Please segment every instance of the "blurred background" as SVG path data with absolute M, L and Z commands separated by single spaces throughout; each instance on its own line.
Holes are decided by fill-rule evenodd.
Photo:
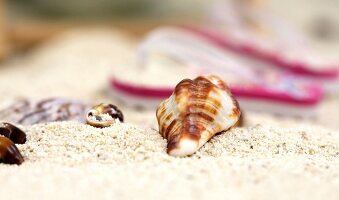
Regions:
M 308 39 L 312 47 L 319 55 L 339 60 L 339 0 L 215 0 L 211 1 L 201 0 L 169 0 L 165 1 L 153 0 L 11 0 L 0 0 L 0 90 L 2 94 L 0 98 L 0 108 L 9 105 L 8 102 L 19 97 L 30 97 L 63 96 L 90 101 L 110 101 L 108 81 L 112 74 L 116 76 L 127 74 L 127 79 L 134 79 L 128 76 L 129 72 L 135 70 L 135 56 L 138 45 L 144 40 L 146 35 L 157 27 L 178 25 L 201 26 L 212 26 L 211 17 L 216 14 L 214 8 L 221 4 L 234 5 L 240 2 L 249 5 L 263 14 L 269 13 L 282 19 L 291 27 Z M 339 128 L 334 116 L 338 113 L 338 93 L 334 93 L 321 104 L 320 111 L 316 116 L 317 122 L 322 125 Z M 139 83 L 162 85 L 158 82 L 174 74 L 171 86 L 175 85 L 181 76 L 174 77 L 179 74 L 176 68 L 170 67 L 168 72 L 159 70 L 153 73 L 164 74 L 156 79 L 157 75 L 151 74 L 144 79 L 140 78 Z M 151 110 L 149 115 L 132 110 L 128 106 L 124 109 L 127 114 L 127 121 L 145 125 L 150 121 L 152 127 L 154 122 L 154 110 Z M 266 117 L 255 114 L 247 116 L 254 122 L 262 121 L 266 122 L 270 120 L 271 116 Z M 220 13 L 228 15 L 228 11 L 243 12 L 232 8 Z
M 76 0 L 70 1 L 58 0 L 0 0 L 0 19 L 1 57 L 6 57 L 11 52 L 19 49 L 23 47 L 27 47 L 49 37 L 49 36 L 72 26 L 77 26 L 86 24 L 111 26 L 123 29 L 139 37 L 156 26 L 174 24 L 201 23 L 205 21 L 211 5 L 217 1 L 189 0 L 171 0 L 167 1 L 147 0 L 99 0 L 95 1 L 87 0 Z M 249 1 L 266 7 L 274 13 L 285 18 L 288 22 L 313 38 L 317 45 L 325 51 L 330 48 L 337 48 L 339 45 L 339 16 L 338 12 L 339 4 L 338 0 L 286 0 L 282 1 L 276 0 L 253 0 Z

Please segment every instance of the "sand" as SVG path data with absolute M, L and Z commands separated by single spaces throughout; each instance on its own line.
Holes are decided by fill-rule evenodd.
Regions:
M 128 107 L 115 99 L 109 93 L 107 78 L 118 68 L 122 71 L 127 65 L 132 67 L 136 43 L 129 37 L 119 31 L 107 29 L 79 29 L 68 32 L 53 39 L 29 54 L 0 66 L 0 108 L 4 107 L 20 97 L 32 97 L 36 98 L 56 96 L 67 97 L 91 103 L 111 102 L 118 105 L 125 115 L 126 123 L 118 123 L 108 128 L 100 129 L 76 122 L 62 122 L 22 126 L 29 138 L 26 144 L 18 146 L 26 160 L 21 166 L 12 166 L 0 164 L 0 189 L 1 199 L 161 199 L 318 199 L 339 199 L 339 125 L 338 121 L 339 95 L 330 96 L 321 104 L 318 119 L 310 120 L 276 117 L 266 114 L 246 112 L 245 127 L 237 128 L 215 137 L 190 158 L 174 158 L 166 155 L 166 142 L 157 131 L 157 124 L 154 110 L 138 110 Z
M 18 146 L 27 161 L 19 167 L 14 166 L 0 165 L 0 192 L 4 199 L 127 199 L 135 198 L 142 199 L 204 199 L 211 198 L 222 199 L 226 197 L 232 199 L 270 199 L 279 193 L 278 199 L 337 199 L 339 194 L 337 189 L 339 182 L 338 160 L 339 146 L 338 134 L 321 129 L 315 131 L 308 128 L 290 129 L 282 129 L 261 125 L 245 128 L 236 128 L 226 133 L 216 136 L 193 156 L 185 158 L 174 158 L 166 154 L 166 142 L 157 131 L 150 129 L 143 129 L 131 124 L 122 124 L 118 123 L 111 127 L 102 129 L 95 128 L 87 125 L 71 122 L 63 122 L 37 125 L 25 128 L 28 134 L 28 143 Z

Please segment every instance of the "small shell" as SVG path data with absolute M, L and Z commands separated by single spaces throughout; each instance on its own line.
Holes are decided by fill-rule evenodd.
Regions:
M 200 76 L 193 80 L 187 79 L 180 82 L 176 87 L 172 95 L 158 106 L 156 113 L 160 133 L 168 142 L 168 153 L 173 156 L 185 156 L 193 154 L 195 152 L 217 133 L 227 130 L 236 124 L 241 114 L 238 104 L 231 94 L 226 84 L 219 78 L 215 76 Z
M 25 132 L 20 129 L 17 127 L 9 123 L 0 123 L 0 135 L 2 135 L 8 138 L 12 141 L 17 144 L 24 144 L 26 141 L 26 136 Z
M 17 102 L 5 109 L 0 111 L 0 120 L 11 122 L 17 124 L 30 125 L 40 123 L 52 122 L 59 121 L 75 121 L 84 122 L 85 120 L 84 115 L 85 117 L 86 110 L 88 110 L 90 106 L 87 105 L 80 102 L 70 100 L 61 98 L 49 98 L 47 99 L 42 99 L 38 100 L 28 99 L 21 100 Z
M 115 105 L 102 103 L 102 104 L 95 106 L 87 112 L 86 117 L 87 124 L 91 125 L 91 126 L 103 128 L 101 127 L 107 127 L 112 125 L 118 120 L 123 123 L 124 118 L 122 112 Z
M 24 159 L 20 152 L 14 143 L 9 139 L 3 136 L 0 136 L 0 163 L 13 164 L 15 164 L 20 165 L 24 160 Z

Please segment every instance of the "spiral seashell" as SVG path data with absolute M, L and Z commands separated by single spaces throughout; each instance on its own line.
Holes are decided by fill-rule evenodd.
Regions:
M 237 101 L 235 100 L 226 84 L 222 80 L 216 76 L 211 75 L 209 76 L 200 76 L 193 80 L 187 79 L 182 80 L 176 87 L 172 95 L 158 106 L 156 113 L 159 127 L 159 131 L 162 136 L 167 139 L 168 143 L 167 150 L 168 154 L 174 156 L 185 156 L 193 154 L 195 152 L 217 133 L 227 130 L 236 124 L 241 114 Z
M 122 112 L 118 109 L 118 107 L 112 104 L 110 104 L 102 103 L 96 106 L 95 106 L 87 112 L 86 117 L 86 123 L 92 126 L 101 128 L 106 127 L 113 125 L 116 121 L 117 120 L 123 123 L 124 119 Z
M 30 99 L 25 99 L 18 101 L 6 108 L 0 111 L 0 120 L 11 122 L 16 124 L 29 125 L 40 123 L 60 121 L 74 121 L 85 122 L 85 114 L 89 106 L 80 102 L 62 98 L 49 98 L 47 99 L 42 99 L 38 100 Z

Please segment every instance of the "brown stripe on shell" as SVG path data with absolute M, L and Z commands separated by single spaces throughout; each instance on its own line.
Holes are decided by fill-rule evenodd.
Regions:
M 164 114 L 167 112 L 165 111 L 167 110 L 163 109 L 159 111 L 161 112 L 159 114 L 157 111 L 157 117 L 159 118 L 163 118 Z
M 170 137 L 171 134 L 169 133 L 173 133 L 172 130 L 175 126 L 176 124 L 177 126 L 178 121 L 174 119 L 167 127 L 168 128 L 163 127 L 167 130 L 162 130 L 163 134 L 163 137 L 167 138 Z
M 172 112 L 168 114 L 165 119 L 167 121 L 171 119 L 173 115 L 173 112 Z
M 209 98 L 208 101 L 209 102 L 214 106 L 212 107 L 210 107 L 209 104 L 205 103 L 205 106 L 204 104 L 203 109 L 205 109 L 211 113 L 215 115 L 216 113 L 217 115 L 218 110 L 217 112 L 217 108 L 218 108 L 223 104 L 220 101 L 214 98 Z
M 214 75 L 210 75 L 205 77 L 209 80 L 215 85 L 219 88 L 229 93 L 230 89 L 229 88 L 224 81 L 223 81 L 218 77 Z
M 164 133 L 163 137 L 167 138 L 168 133 L 172 131 L 171 130 L 175 124 L 176 122 L 176 120 L 173 120 L 170 124 L 166 129 L 167 130 L 161 130 L 162 133 Z M 173 113 L 172 112 L 166 116 L 165 121 L 171 121 L 169 120 L 173 117 Z M 163 127 L 164 129 L 166 128 L 164 127 Z
M 176 120 L 174 120 L 167 126 L 166 130 L 162 130 L 162 136 L 168 139 L 169 140 L 173 140 L 176 136 L 180 135 L 181 138 L 189 138 L 190 140 L 194 140 L 198 142 L 201 136 L 201 132 L 205 130 L 205 125 L 214 121 L 213 117 L 212 117 L 207 114 L 202 112 L 197 112 L 199 113 L 188 113 L 183 117 L 184 119 L 182 126 L 183 127 L 180 132 L 178 132 L 172 128 L 181 123 Z M 170 146 L 174 147 L 173 143 L 172 142 Z
M 241 115 L 240 109 L 238 108 L 233 108 L 232 111 L 233 111 L 230 115 L 229 117 L 235 118 Z

